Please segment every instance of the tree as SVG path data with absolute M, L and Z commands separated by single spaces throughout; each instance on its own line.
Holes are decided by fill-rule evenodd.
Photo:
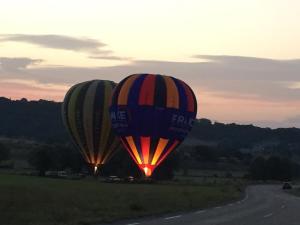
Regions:
M 114 175 L 121 177 L 125 177 L 130 176 L 139 177 L 142 175 L 138 167 L 130 156 L 126 150 L 121 147 L 120 150 L 115 153 L 110 160 L 101 167 L 98 169 L 100 169 L 99 174 L 103 176 L 107 176 Z
M 199 123 L 204 126 L 211 126 L 212 124 L 211 120 L 204 118 L 200 119 L 198 119 L 198 123 Z
M 263 157 L 259 156 L 254 159 L 250 166 L 250 174 L 251 178 L 259 180 L 265 180 L 266 178 L 266 172 L 265 167 L 266 161 Z
M 170 153 L 164 161 L 155 169 L 153 174 L 152 177 L 153 178 L 157 180 L 170 180 L 174 178 L 174 173 L 177 168 L 178 170 L 179 164 L 179 159 L 180 161 L 179 155 L 177 151 L 173 151 L 175 152 Z
M 5 145 L 1 143 L 0 144 L 0 162 L 5 160 L 9 159 L 10 155 L 10 149 Z
M 80 172 L 82 168 L 85 164 L 83 156 L 81 155 L 79 151 L 70 145 L 65 145 L 57 144 L 53 146 L 51 157 L 53 164 L 54 168 L 58 170 L 72 169 L 72 171 L 76 172 Z
M 294 169 L 297 164 L 293 164 L 290 159 L 286 158 L 281 158 L 277 156 L 270 156 L 267 160 L 260 156 L 260 157 L 255 158 L 250 167 L 250 174 L 253 179 L 266 180 L 266 179 L 277 180 L 288 180 L 292 178 Z
M 281 161 L 281 171 L 280 176 L 281 180 L 290 180 L 292 178 L 293 174 L 293 164 L 290 159 L 286 158 L 282 158 Z
M 52 158 L 53 150 L 52 146 L 44 145 L 32 151 L 29 158 L 29 162 L 35 169 L 39 171 L 39 175 L 41 176 L 45 176 L 45 172 L 51 168 L 53 167 L 53 162 Z
M 215 148 L 210 146 L 204 145 L 199 145 L 194 148 L 195 150 L 195 156 L 198 161 L 202 161 L 217 162 L 218 160 L 218 150 Z
M 281 163 L 281 159 L 277 156 L 271 156 L 266 160 L 265 164 L 267 176 L 268 179 L 276 180 L 281 179 L 281 174 L 282 170 Z

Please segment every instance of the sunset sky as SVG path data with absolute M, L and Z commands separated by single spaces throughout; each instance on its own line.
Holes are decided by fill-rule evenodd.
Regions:
M 133 73 L 149 73 L 170 75 L 186 81 L 195 91 L 198 101 L 198 118 L 208 118 L 214 121 L 229 123 L 253 124 L 265 127 L 300 127 L 300 1 L 296 0 L 178 0 L 132 0 L 124 1 L 118 0 L 102 1 L 96 0 L 34 1 L 0 0 L 0 96 L 16 99 L 23 98 L 61 101 L 69 87 L 78 82 L 94 79 L 105 79 L 117 82 Z

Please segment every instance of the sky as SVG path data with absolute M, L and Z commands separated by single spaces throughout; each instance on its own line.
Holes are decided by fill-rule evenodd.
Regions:
M 190 85 L 196 94 L 198 102 L 198 118 L 208 118 L 214 121 L 229 123 L 250 124 L 265 127 L 300 127 L 300 1 L 296 0 L 172 0 L 113 0 L 107 1 L 91 0 L 87 1 L 81 0 L 48 0 L 34 1 L 0 0 L 0 96 L 15 99 L 25 98 L 33 100 L 42 99 L 62 101 L 67 90 L 76 83 L 93 79 L 104 79 L 118 82 L 130 74 L 139 73 L 166 74 L 181 79 Z

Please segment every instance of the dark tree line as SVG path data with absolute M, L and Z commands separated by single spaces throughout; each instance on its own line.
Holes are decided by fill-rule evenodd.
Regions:
M 291 161 L 290 159 L 277 156 L 270 156 L 269 158 L 265 158 L 261 156 L 255 158 L 251 164 L 249 171 L 252 179 L 261 180 L 289 180 L 293 178 L 294 177 L 298 177 L 299 175 L 300 169 L 299 165 Z
M 0 96 L 0 136 L 16 137 L 22 137 L 50 143 L 57 142 L 64 143 L 70 141 L 61 119 L 61 103 L 57 102 L 41 100 L 37 101 L 28 101 L 24 99 L 14 101 Z M 191 137 L 206 141 L 213 141 L 231 146 L 237 149 L 250 147 L 254 144 L 268 140 L 279 140 L 283 145 L 293 147 L 296 151 L 300 152 L 300 129 L 294 128 L 277 128 L 279 129 L 262 128 L 251 125 L 225 124 L 217 122 L 212 123 L 209 119 L 199 119 L 196 122 L 190 136 Z
M 214 163 L 218 162 L 222 159 L 226 159 L 233 162 L 233 158 L 239 161 L 245 165 L 249 165 L 252 159 L 252 155 L 249 153 L 244 153 L 237 149 L 235 147 L 225 143 L 220 142 L 217 146 L 199 145 L 193 148 L 193 154 L 190 156 L 199 162 L 210 162 Z
M 31 152 L 27 161 L 38 171 L 40 176 L 44 176 L 46 171 L 50 170 L 54 170 L 58 171 L 61 170 L 70 169 L 74 172 L 80 172 L 85 164 L 82 157 L 72 146 L 66 145 L 49 145 L 45 144 L 40 146 L 33 150 Z
M 82 156 L 77 149 L 76 149 L 71 145 L 60 145 L 62 144 L 52 145 L 46 144 L 42 145 L 31 152 L 28 159 L 29 163 L 38 171 L 40 176 L 45 176 L 46 171 L 52 170 L 57 171 L 69 169 L 73 172 L 77 173 L 83 171 L 89 172 L 91 176 L 94 170 L 84 161 Z M 99 175 L 103 176 L 107 176 L 114 175 L 121 177 L 126 177 L 131 176 L 138 177 L 142 177 L 143 175 L 137 166 L 124 149 L 120 149 L 105 165 L 99 167 Z M 174 177 L 174 171 L 178 168 L 179 162 L 179 158 L 177 152 L 172 152 L 167 159 L 153 172 L 153 178 L 158 180 L 163 179 L 170 179 Z
M 61 118 L 61 103 L 54 102 L 50 101 L 41 100 L 37 101 L 28 101 L 24 99 L 13 101 L 6 98 L 0 97 L 0 136 L 4 136 L 16 138 L 20 137 L 30 139 L 51 143 L 56 142 L 64 142 L 69 141 L 67 133 L 64 128 Z
M 5 145 L 1 143 L 0 144 L 0 162 L 6 160 L 8 160 L 10 157 L 10 149 Z

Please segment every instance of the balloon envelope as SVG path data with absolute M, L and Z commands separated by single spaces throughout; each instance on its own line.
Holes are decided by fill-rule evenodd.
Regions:
M 116 85 L 113 81 L 94 80 L 77 84 L 71 87 L 65 96 L 62 108 L 62 114 L 64 123 L 72 139 L 82 154 L 87 163 L 91 164 L 96 170 L 100 165 L 106 163 L 118 148 L 120 144 L 119 139 L 114 133 L 111 128 L 111 124 L 109 116 L 109 106 L 113 90 Z
M 119 135 L 124 146 L 136 163 L 145 174 L 150 177 L 153 171 L 167 156 L 172 151 L 182 142 L 192 127 L 197 111 L 197 102 L 194 94 L 191 88 L 181 80 L 169 76 L 146 74 L 135 74 L 126 78 L 119 83 L 115 89 L 112 99 L 110 110 L 110 115 L 113 127 Z

